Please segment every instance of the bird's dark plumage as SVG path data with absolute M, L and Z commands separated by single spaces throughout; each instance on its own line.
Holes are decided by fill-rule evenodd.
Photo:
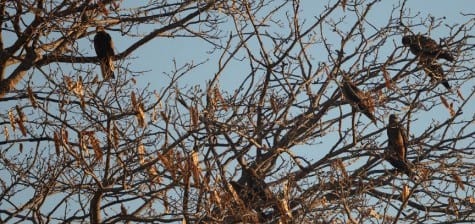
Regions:
M 407 137 L 406 132 L 399 122 L 399 120 L 395 114 L 391 114 L 389 118 L 389 123 L 387 128 L 388 144 L 389 154 L 387 158 L 386 158 L 394 167 L 412 177 L 413 173 L 411 169 L 412 165 L 406 158 L 407 154 Z
M 420 56 L 434 58 L 441 58 L 445 59 L 449 61 L 454 61 L 454 58 L 452 54 L 446 50 L 445 50 L 431 38 L 421 35 L 409 35 L 407 36 L 403 36 L 402 41 L 403 45 L 410 48 L 410 51 L 417 56 Z
M 367 116 L 372 122 L 376 124 L 376 119 L 374 115 L 374 103 L 372 99 L 364 92 L 357 88 L 357 87 L 351 80 L 348 76 L 344 75 L 343 74 L 342 84 L 341 89 L 342 87 L 342 92 L 346 99 L 347 100 L 351 103 L 353 107 L 355 107 L 361 112 Z
M 391 165 L 399 171 L 404 173 L 411 177 L 411 178 L 415 176 L 415 174 L 413 170 L 411 169 L 415 166 L 412 163 L 406 160 L 407 161 L 402 161 L 400 160 L 396 157 L 392 155 L 389 155 L 386 159 L 387 161 L 391 163 Z
M 405 131 L 399 122 L 399 120 L 395 114 L 391 114 L 389 118 L 389 124 L 387 130 L 388 142 L 388 146 L 391 151 L 392 149 L 399 159 L 404 161 L 406 160 L 407 144 L 407 137 Z
M 94 38 L 94 45 L 98 60 L 99 60 L 103 77 L 106 80 L 110 78 L 114 78 L 114 71 L 115 67 L 113 61 L 115 53 L 114 52 L 114 45 L 110 35 L 106 32 L 100 27 L 98 27 L 97 32 Z
M 445 78 L 444 72 L 441 64 L 434 60 L 435 59 L 421 57 L 420 61 L 419 62 L 420 64 L 423 68 L 425 73 L 434 81 L 442 84 L 446 88 L 451 91 L 451 86 Z

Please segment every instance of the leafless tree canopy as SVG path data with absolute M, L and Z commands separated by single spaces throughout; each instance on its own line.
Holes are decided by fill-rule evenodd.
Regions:
M 1 136 L 0 141 L 0 223 L 122 223 L 126 222 L 153 223 L 181 222 L 192 223 L 316 223 L 380 223 L 458 221 L 475 221 L 474 114 L 475 14 L 463 14 L 457 23 L 411 10 L 406 0 L 390 2 L 374 0 L 336 1 L 318 1 L 319 8 L 308 7 L 311 1 L 287 0 L 179 0 L 130 1 L 120 0 L 1 0 L 0 67 Z M 403 35 L 428 35 L 455 57 L 454 61 L 435 59 L 431 62 L 435 69 L 441 68 L 452 89 L 444 88 L 436 78 L 431 78 L 427 66 L 400 41 Z M 177 44 L 193 40 L 208 49 L 206 55 L 188 54 L 195 59 L 185 62 L 170 56 L 151 71 L 132 64 L 145 58 L 138 53 L 150 45 L 158 46 L 157 55 L 174 54 L 159 51 L 162 40 Z M 114 50 L 115 78 L 103 80 L 92 43 L 98 25 L 103 27 L 122 46 Z M 387 126 L 389 114 L 396 114 L 407 133 L 407 160 L 394 156 L 388 145 Z M 189 85 L 190 76 L 205 81 Z M 375 19 L 374 14 L 383 7 L 386 11 Z M 345 98 L 342 89 L 346 84 L 350 90 Z

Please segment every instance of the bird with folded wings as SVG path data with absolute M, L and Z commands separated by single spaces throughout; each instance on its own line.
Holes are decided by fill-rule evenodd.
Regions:
M 405 173 L 410 177 L 414 176 L 412 169 L 411 170 L 412 165 L 406 158 L 407 154 L 407 150 L 408 144 L 407 135 L 405 130 L 402 126 L 398 118 L 395 114 L 391 114 L 389 118 L 389 123 L 387 128 L 388 146 L 388 151 L 389 149 L 388 155 L 386 159 L 397 169 Z
M 404 46 L 409 47 L 410 51 L 417 56 L 436 59 L 442 58 L 450 61 L 454 61 L 454 56 L 448 51 L 444 49 L 434 40 L 429 37 L 422 35 L 408 35 L 402 37 L 402 42 Z
M 357 87 L 347 75 L 343 75 L 343 79 L 341 81 L 341 89 L 343 94 L 345 98 L 352 106 L 354 108 L 366 115 L 375 125 L 376 123 L 376 118 L 374 115 L 374 102 L 367 92 L 364 92 Z
M 430 77 L 432 81 L 439 83 L 441 83 L 446 89 L 451 90 L 451 87 L 446 78 L 443 70 L 442 65 L 433 59 L 429 58 L 420 58 L 419 63 L 422 67 L 425 73 Z
M 114 45 L 111 37 L 108 33 L 104 31 L 104 27 L 100 26 L 96 30 L 96 34 L 94 38 L 94 47 L 100 64 L 101 70 L 104 80 L 111 78 L 115 78 L 114 71 L 115 67 L 113 62 L 115 53 L 114 52 Z
M 409 47 L 410 51 L 418 57 L 419 63 L 422 67 L 427 76 L 429 76 L 432 80 L 442 84 L 450 91 L 451 87 L 448 82 L 445 78 L 445 75 L 441 64 L 436 61 L 441 58 L 450 61 L 454 61 L 454 56 L 447 50 L 443 49 L 441 45 L 437 44 L 435 40 L 423 35 L 408 35 L 402 37 L 402 42 L 404 46 Z

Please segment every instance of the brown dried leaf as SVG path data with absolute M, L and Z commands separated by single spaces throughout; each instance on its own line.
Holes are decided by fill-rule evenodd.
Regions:
M 430 174 L 428 169 L 420 169 L 419 172 L 422 180 L 426 180 L 429 176 L 429 174 Z
M 402 201 L 407 201 L 409 197 L 410 193 L 410 191 L 409 187 L 405 184 L 404 183 L 402 190 Z
M 197 151 L 193 151 L 191 157 L 191 169 L 193 177 L 195 184 L 199 184 L 201 183 L 200 179 L 200 175 L 201 171 L 199 163 L 199 156 Z
M 199 116 L 198 111 L 196 107 L 192 106 L 191 108 L 190 106 L 189 112 L 190 114 L 191 126 L 193 129 L 197 127 L 198 126 Z
M 61 144 L 60 135 L 58 132 L 55 132 L 53 136 L 54 143 L 55 147 L 56 154 L 59 158 L 60 154 L 60 148 Z
M 4 131 L 5 141 L 8 141 L 9 139 L 9 134 L 8 129 L 5 125 L 4 127 Z
M 458 208 L 452 197 L 449 197 L 448 200 L 448 206 L 451 207 L 452 210 L 456 216 L 459 216 L 459 213 Z
M 15 108 L 17 112 L 19 119 L 23 122 L 25 119 L 25 115 L 21 110 L 21 108 L 17 105 L 16 104 Z
M 158 113 L 159 115 L 157 107 L 153 107 L 153 109 L 151 117 L 151 120 L 154 124 L 158 119 Z
M 75 85 L 75 84 L 70 77 L 66 76 L 63 79 L 65 83 L 67 90 L 70 91 L 74 89 Z
M 138 105 L 136 97 L 135 92 L 131 92 L 131 100 L 132 106 L 133 108 L 137 108 Z
M 83 109 L 84 111 L 86 104 L 86 103 L 83 96 L 81 94 L 80 99 L 80 105 L 81 109 Z
M 445 99 L 446 98 L 441 95 L 440 98 L 443 105 L 447 108 L 449 108 L 450 107 L 447 100 Z
M 341 159 L 336 159 L 338 160 L 335 160 L 334 164 L 335 162 L 335 164 L 340 170 L 345 180 L 348 178 L 347 172 L 344 164 Z
M 118 129 L 116 125 L 114 125 L 112 131 L 112 142 L 116 148 L 117 147 L 119 146 L 119 133 Z
M 137 148 L 137 152 L 139 160 L 139 162 L 142 166 L 145 162 L 145 148 L 142 143 L 140 143 Z
M 82 79 L 80 76 L 79 79 L 76 83 L 75 81 L 73 91 L 76 95 L 80 96 L 83 96 L 84 94 L 83 84 Z
M 67 130 L 63 129 L 61 131 L 61 141 L 64 145 L 68 145 L 69 143 L 68 138 L 68 134 Z
M 454 109 L 453 108 L 453 101 L 450 105 L 450 112 L 449 110 L 451 117 L 452 115 L 452 117 L 456 115 L 456 113 Z
M 211 94 L 208 94 L 207 100 L 208 104 L 208 110 L 210 111 L 214 111 L 216 107 L 217 103 L 216 100 L 215 96 L 214 98 Z
M 382 68 L 382 69 L 384 80 L 385 78 L 385 86 L 390 89 L 392 89 L 391 80 L 389 72 L 387 71 L 385 67 Z
M 346 0 L 342 0 L 341 3 L 343 11 L 347 10 L 346 9 L 346 5 L 347 1 Z
M 457 89 L 457 94 L 459 97 L 460 98 L 463 100 L 465 100 L 465 99 L 460 91 L 460 89 Z
M 471 196 L 470 196 L 466 198 L 466 201 L 472 205 L 474 205 L 475 203 L 475 198 Z
M 17 112 L 18 116 L 17 120 L 16 118 L 15 120 L 18 125 L 21 132 L 23 136 L 26 136 L 27 134 L 27 130 L 25 126 L 24 125 L 25 116 L 21 109 L 17 104 L 15 107 L 15 108 Z
M 271 108 L 274 114 L 277 114 L 279 110 L 278 104 L 275 99 L 273 95 L 270 98 L 270 100 Z
M 363 105 L 365 105 L 365 106 L 370 113 L 374 114 L 375 108 L 375 103 L 373 99 L 369 93 L 367 92 L 365 92 L 365 97 L 362 101 Z
M 106 16 L 108 16 L 109 13 L 104 3 L 101 2 L 103 1 L 97 1 L 97 4 L 100 11 Z
M 221 197 L 216 190 L 213 190 L 211 193 L 211 201 L 212 203 L 217 205 L 218 207 L 222 207 L 221 198 Z
M 292 217 L 292 213 L 290 211 L 287 200 L 286 199 L 283 199 L 279 200 L 278 206 L 280 213 L 281 214 L 285 214 L 281 216 L 281 222 L 284 223 L 289 223 L 291 221 Z
M 455 115 L 455 111 L 453 109 L 453 104 L 449 104 L 445 97 L 444 97 L 441 95 L 440 97 L 441 101 L 444 106 L 445 107 L 446 107 L 449 112 L 451 116 L 454 116 Z
M 168 170 L 171 174 L 174 179 L 176 176 L 176 168 L 172 162 L 173 161 L 177 161 L 172 158 L 170 158 L 170 154 L 171 150 L 170 149 L 169 153 L 165 154 L 166 155 L 159 153 L 161 152 L 157 152 L 157 156 L 158 158 L 161 162 L 167 171 Z
M 27 136 L 27 130 L 23 123 L 21 119 L 16 119 L 16 123 L 17 123 L 21 132 L 23 136 Z
M 10 123 L 11 126 L 13 131 L 17 130 L 16 129 L 15 124 L 15 118 L 12 110 L 9 110 L 8 114 Z
M 144 110 L 142 104 L 140 104 L 137 109 L 137 115 L 136 113 L 137 120 L 139 124 L 140 127 L 144 128 L 146 125 L 145 119 L 145 115 Z
M 219 88 L 215 87 L 214 90 L 214 96 L 220 103 L 220 104 L 223 109 L 223 110 L 227 111 L 228 107 L 227 103 L 222 96 L 220 92 Z
M 374 218 L 379 219 L 382 217 L 380 216 L 382 215 L 378 214 L 378 212 L 373 209 L 370 209 L 369 214 L 370 216 Z
M 380 103 L 385 101 L 386 97 L 387 96 L 383 93 L 382 89 L 379 89 L 376 94 L 377 98 L 377 102 Z
M 33 92 L 30 86 L 27 87 L 27 91 L 29 99 L 29 100 L 32 106 L 36 109 L 37 107 L 37 103 Z
M 328 203 L 328 202 L 325 196 L 324 196 L 319 200 L 318 200 L 320 205 L 326 206 Z
M 282 188 L 283 197 L 288 200 L 290 197 L 290 182 L 287 181 L 287 182 L 283 184 L 283 190 Z
M 159 174 L 157 168 L 156 169 L 155 165 L 151 165 L 150 167 L 149 165 L 148 171 L 149 175 L 154 179 L 157 177 L 158 177 Z M 148 160 L 147 162 L 149 162 Z
M 96 160 L 102 161 L 102 157 L 103 155 L 99 142 L 93 133 L 88 135 L 89 139 L 89 142 L 92 147 L 94 151 Z
M 160 111 L 160 114 L 164 120 L 167 124 L 169 123 L 169 119 L 167 115 L 164 111 Z
M 94 84 L 95 84 L 99 83 L 99 79 L 98 76 L 95 76 L 91 82 Z
M 451 172 L 451 175 L 452 177 L 455 181 L 458 187 L 459 187 L 463 190 L 465 190 L 465 188 L 462 180 L 459 175 L 458 176 L 455 172 Z
M 163 201 L 164 212 L 166 213 L 169 213 L 170 211 L 170 202 L 168 200 L 169 197 L 165 197 L 167 196 L 159 198 Z
M 168 156 L 162 154 L 158 152 L 157 151 L 157 156 L 159 160 L 160 160 L 167 170 L 169 170 L 173 169 L 173 167 L 169 159 L 168 160 Z
M 152 183 L 153 182 L 157 184 L 161 182 L 161 181 L 157 168 L 156 169 L 155 165 L 151 165 L 147 170 L 149 177 L 149 179 Z

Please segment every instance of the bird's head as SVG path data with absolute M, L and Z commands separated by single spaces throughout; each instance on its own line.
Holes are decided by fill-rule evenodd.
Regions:
M 392 114 L 389 116 L 389 122 L 390 124 L 399 123 L 399 120 L 397 116 L 398 115 Z
M 349 77 L 347 73 L 341 73 L 341 77 L 342 76 L 341 82 L 351 82 L 352 81 L 350 77 Z
M 405 46 L 409 46 L 411 44 L 412 40 L 412 36 L 403 36 L 402 41 L 403 45 Z

